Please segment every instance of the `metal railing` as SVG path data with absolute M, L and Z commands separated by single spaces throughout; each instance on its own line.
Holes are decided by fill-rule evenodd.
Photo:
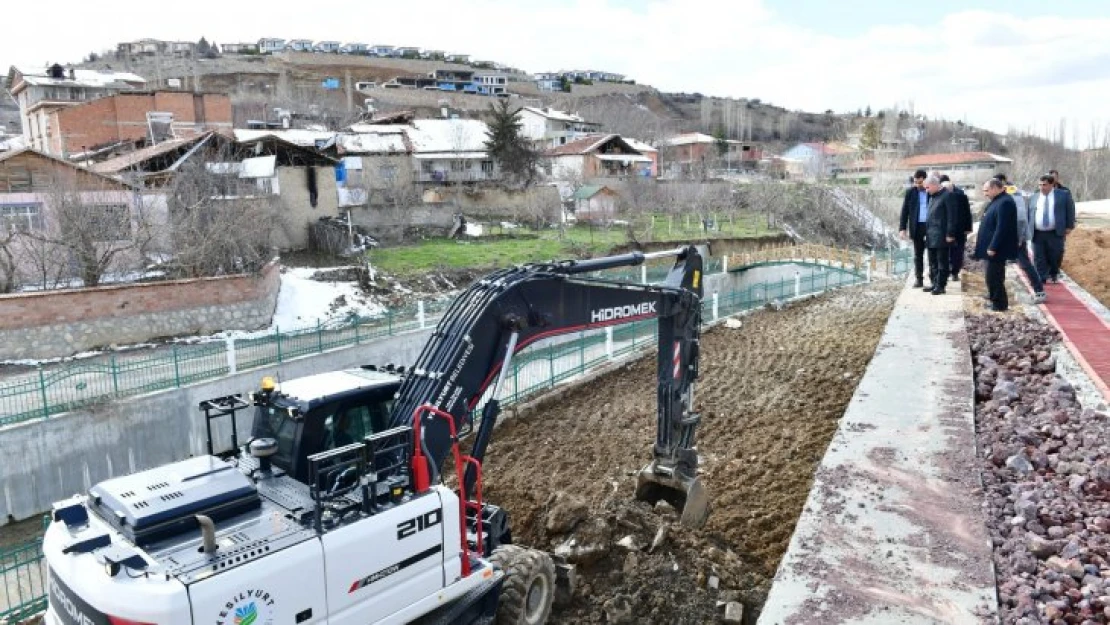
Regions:
M 504 405 L 520 403 L 611 360 L 654 348 L 657 325 L 652 319 L 583 333 L 563 343 L 529 346 L 514 358 L 511 373 L 502 391 Z M 704 323 L 712 323 L 725 317 L 795 298 L 866 282 L 867 275 L 846 269 L 827 267 L 819 273 L 754 284 L 745 288 L 725 293 L 708 294 L 701 302 Z M 46 604 L 46 571 L 41 538 L 10 548 L 0 548 L 0 624 L 16 623 L 44 609 Z M 340 329 L 307 331 L 298 336 L 278 335 L 285 338 L 268 338 L 272 355 L 291 357 L 350 343 L 351 334 L 358 340 L 359 324 Z M 205 358 L 217 361 L 223 357 L 208 354 L 189 358 L 187 366 L 178 366 L 176 383 L 200 375 L 200 371 L 219 371 L 219 365 L 205 369 Z M 906 272 L 912 265 L 912 256 L 907 250 L 890 254 L 892 266 Z M 156 381 L 157 375 L 137 380 L 149 379 L 147 386 L 155 388 L 168 383 Z M 649 276 L 665 276 L 666 267 L 649 270 Z M 107 387 L 102 380 L 97 390 L 108 393 L 119 390 Z M 129 365 L 128 371 L 141 372 L 150 366 Z M 127 388 L 142 388 L 142 383 L 127 382 Z M 632 280 L 643 277 L 625 272 Z M 403 324 L 415 325 L 415 321 L 407 320 Z M 481 415 L 481 404 L 474 414 Z
M 279 364 L 289 360 L 338 348 L 363 344 L 385 338 L 432 327 L 451 303 L 448 299 L 391 309 L 372 317 L 353 317 L 343 320 L 288 329 L 276 328 L 272 332 L 249 338 L 219 339 L 193 344 L 172 344 L 146 353 L 114 353 L 98 360 L 40 369 L 30 374 L 16 377 L 0 385 L 0 427 L 39 418 L 45 418 L 85 406 L 123 397 L 176 388 L 246 370 Z M 655 265 L 609 270 L 590 275 L 629 282 L 659 282 L 669 273 L 669 266 Z M 911 256 L 894 252 L 891 263 L 903 273 L 911 266 Z M 705 274 L 718 273 L 728 268 L 726 259 L 707 259 Z M 781 261 L 788 260 L 788 254 L 781 252 L 773 256 Z M 726 294 L 719 297 L 726 299 L 734 295 Z

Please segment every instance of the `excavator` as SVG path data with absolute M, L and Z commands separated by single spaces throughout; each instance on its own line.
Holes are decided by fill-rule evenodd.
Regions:
M 53 625 L 268 625 L 279 623 L 543 624 L 556 598 L 573 592 L 574 567 L 547 553 L 513 544 L 508 512 L 482 498 L 482 463 L 498 422 L 501 392 L 516 353 L 542 339 L 642 320 L 657 319 L 657 433 L 651 461 L 637 476 L 636 498 L 654 503 L 664 499 L 679 510 L 683 524 L 700 527 L 709 513 L 708 495 L 699 478 L 695 434 L 700 417 L 693 409 L 701 324 L 702 258 L 693 245 L 672 250 L 526 265 L 499 270 L 475 282 L 452 303 L 411 367 L 373 366 L 315 374 L 279 383 L 267 376 L 257 391 L 202 401 L 208 454 L 101 482 L 82 494 L 55 504 L 42 547 L 48 564 L 48 607 L 44 622 Z M 601 279 L 590 273 L 674 256 L 674 264 L 662 284 L 644 285 Z M 254 410 L 249 439 L 240 446 L 236 413 Z M 215 450 L 213 426 L 231 435 L 225 450 Z M 469 454 L 459 444 L 470 438 Z

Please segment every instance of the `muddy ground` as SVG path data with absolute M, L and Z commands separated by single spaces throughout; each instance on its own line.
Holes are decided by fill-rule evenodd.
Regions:
M 495 437 L 486 462 L 486 499 L 507 508 L 512 516 L 515 541 L 566 555 L 577 564 L 579 586 L 573 602 L 557 608 L 551 623 L 708 623 L 720 618 L 718 602 L 739 601 L 747 608 L 744 621 L 754 623 L 810 489 L 813 474 L 876 347 L 902 282 L 891 282 L 839 291 L 775 312 L 763 312 L 744 318 L 741 329 L 719 327 L 703 335 L 701 370 L 695 405 L 704 417 L 698 436 L 704 481 L 711 494 L 712 510 L 708 524 L 701 530 L 682 529 L 666 503 L 653 507 L 632 501 L 636 472 L 649 461 L 655 436 L 655 363 L 652 355 L 567 394 L 560 401 L 527 416 L 505 422 Z
M 1064 272 L 1104 305 L 1110 307 L 1110 230 L 1081 227 L 1072 232 L 1067 239 L 1065 255 L 1062 268 Z

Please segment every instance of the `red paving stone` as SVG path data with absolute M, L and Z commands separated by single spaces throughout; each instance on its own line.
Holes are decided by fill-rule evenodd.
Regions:
M 1065 283 L 1044 285 L 1048 300 L 1041 306 L 1049 320 L 1062 334 L 1066 345 L 1091 377 L 1108 401 L 1110 401 L 1110 327 L 1080 299 L 1073 292 Z

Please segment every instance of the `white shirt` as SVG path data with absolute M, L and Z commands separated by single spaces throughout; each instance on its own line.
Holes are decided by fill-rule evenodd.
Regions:
M 1050 191 L 1047 195 L 1043 193 L 1038 193 L 1036 202 L 1036 206 L 1034 226 L 1037 231 L 1051 231 L 1055 229 L 1054 191 Z M 1045 215 L 1045 211 L 1047 211 L 1048 228 L 1043 227 Z

